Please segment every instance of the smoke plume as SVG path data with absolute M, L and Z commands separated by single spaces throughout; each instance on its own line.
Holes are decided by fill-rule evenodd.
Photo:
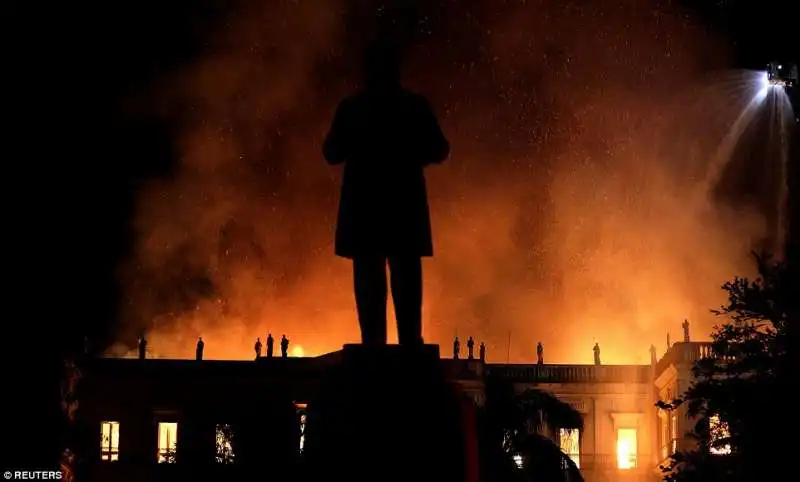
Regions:
M 610 2 L 521 1 L 426 3 L 414 14 L 405 75 L 409 87 L 430 97 L 452 146 L 452 158 L 428 171 L 436 257 L 425 262 L 425 339 L 447 348 L 455 334 L 486 342 L 489 361 L 528 361 L 534 358 L 536 341 L 543 341 L 546 362 L 591 363 L 593 343 L 599 342 L 604 363 L 646 363 L 651 342 L 663 351 L 667 332 L 678 341 L 682 319 L 690 319 L 694 339 L 705 339 L 715 321 L 707 311 L 723 302 L 722 282 L 750 270 L 748 251 L 764 233 L 764 216 L 739 204 L 735 210 L 702 194 L 708 191 L 703 175 L 724 133 L 726 90 L 704 86 L 727 61 L 725 49 L 686 14 L 649 0 Z M 204 337 L 208 358 L 250 358 L 255 337 L 285 334 L 308 354 L 321 354 L 358 339 L 350 265 L 333 255 L 333 235 L 341 170 L 325 165 L 319 148 L 338 101 L 356 87 L 361 36 L 357 24 L 374 17 L 374 6 L 349 6 L 333 0 L 299 2 L 250 2 L 208 38 L 203 59 L 177 75 L 162 79 L 156 93 L 147 92 L 148 105 L 175 125 L 180 164 L 170 177 L 151 182 L 138 198 L 136 252 L 122 270 L 127 296 L 119 332 L 120 343 L 131 343 L 141 330 L 146 330 L 156 356 L 191 357 L 197 335 Z

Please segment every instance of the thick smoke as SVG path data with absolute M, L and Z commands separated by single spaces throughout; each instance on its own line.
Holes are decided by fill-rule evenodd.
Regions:
M 595 340 L 606 363 L 647 362 L 650 343 L 663 352 L 667 332 L 678 341 L 682 319 L 690 318 L 694 338 L 705 338 L 715 321 L 707 312 L 724 300 L 720 285 L 734 275 L 749 272 L 748 253 L 753 241 L 764 233 L 761 217 L 738 206 L 736 212 L 706 200 L 703 174 L 719 142 L 720 108 L 729 89 L 697 89 L 726 61 L 724 49 L 681 11 L 670 11 L 648 0 L 595 3 L 539 0 L 510 2 L 454 2 L 419 13 L 406 68 L 407 85 L 430 96 L 453 147 L 451 159 L 428 173 L 436 256 L 425 263 L 425 338 L 448 348 L 454 334 L 487 342 L 489 361 L 531 361 L 540 339 L 548 362 L 590 363 Z M 334 350 L 358 337 L 349 263 L 334 257 L 332 245 L 340 172 L 325 165 L 319 149 L 336 103 L 355 87 L 360 38 L 351 26 L 360 16 L 331 0 L 268 3 L 243 10 L 210 38 L 203 59 L 176 77 L 162 80 L 156 107 L 176 125 L 180 164 L 173 176 L 151 183 L 140 196 L 136 221 L 138 248 L 123 272 L 128 294 L 119 340 L 130 343 L 144 328 L 156 356 L 190 357 L 197 336 L 203 336 L 209 358 L 250 358 L 256 336 L 286 334 L 309 355 Z

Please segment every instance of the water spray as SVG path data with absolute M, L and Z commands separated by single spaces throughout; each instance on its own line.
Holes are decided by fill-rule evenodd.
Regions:
M 798 84 L 798 69 L 796 64 L 789 64 L 785 65 L 778 62 L 772 62 L 768 64 L 766 74 L 767 80 L 771 86 L 784 87 L 792 87 Z
M 745 131 L 754 123 L 770 122 L 770 130 L 768 144 L 775 147 L 778 152 L 764 152 L 763 163 L 774 163 L 775 171 L 780 178 L 775 201 L 777 224 L 769 236 L 774 236 L 778 246 L 772 246 L 776 254 L 783 251 L 783 244 L 787 228 L 789 152 L 788 138 L 791 134 L 792 122 L 796 117 L 789 98 L 789 91 L 797 85 L 797 66 L 774 62 L 769 64 L 766 71 L 747 73 L 749 87 L 743 97 L 743 108 L 733 121 L 718 146 L 705 174 L 705 182 L 700 185 L 696 195 L 708 199 L 712 192 L 720 182 L 734 154 Z M 770 115 L 764 117 L 767 108 Z
M 727 133 L 721 141 L 706 171 L 704 182 L 701 186 L 700 196 L 708 196 L 718 183 L 733 154 L 739 140 L 746 129 L 754 120 L 759 110 L 770 92 L 772 85 L 769 81 L 769 75 L 765 72 L 753 72 L 748 74 L 748 83 L 751 87 L 752 96 L 738 116 L 730 126 Z

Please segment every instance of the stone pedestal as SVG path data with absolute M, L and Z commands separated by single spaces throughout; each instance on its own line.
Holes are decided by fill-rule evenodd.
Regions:
M 306 480 L 393 481 L 434 480 L 438 482 L 464 482 L 468 480 L 466 440 L 474 441 L 474 437 L 465 437 L 463 414 L 463 400 L 456 389 L 446 382 L 439 358 L 438 346 L 427 345 L 414 349 L 393 345 L 382 347 L 367 347 L 360 345 L 346 345 L 343 350 L 341 362 L 331 371 L 319 396 L 309 402 L 305 460 Z

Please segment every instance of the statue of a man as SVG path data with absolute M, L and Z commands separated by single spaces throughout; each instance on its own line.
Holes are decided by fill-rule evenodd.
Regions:
M 139 338 L 138 341 L 138 358 L 140 359 L 144 359 L 146 358 L 147 348 L 147 343 L 148 343 L 144 333 L 142 333 Z
M 203 337 L 199 337 L 197 342 L 196 345 L 196 360 L 202 360 L 203 358 L 204 348 L 205 344 L 202 338 Z
M 387 293 L 386 264 L 390 271 L 390 286 L 396 314 L 399 343 L 403 345 L 422 345 L 422 258 L 433 256 L 433 248 L 424 167 L 444 161 L 449 154 L 449 147 L 430 104 L 425 98 L 402 87 L 400 80 L 401 60 L 399 49 L 388 43 L 375 43 L 367 49 L 363 67 L 363 87 L 339 104 L 323 147 L 323 155 L 331 165 L 344 164 L 344 170 L 336 232 L 335 251 L 338 256 L 352 259 L 357 310 L 363 344 L 382 345 L 387 344 Z
M 281 352 L 281 357 L 283 358 L 287 358 L 288 356 L 288 350 L 290 342 L 284 333 L 281 338 L 280 344 Z
M 260 358 L 261 357 L 262 349 L 262 343 L 260 339 L 260 337 L 258 337 L 254 346 L 254 348 L 256 355 L 256 359 Z
M 685 319 L 682 325 L 684 342 L 690 342 L 689 324 L 688 319 Z

